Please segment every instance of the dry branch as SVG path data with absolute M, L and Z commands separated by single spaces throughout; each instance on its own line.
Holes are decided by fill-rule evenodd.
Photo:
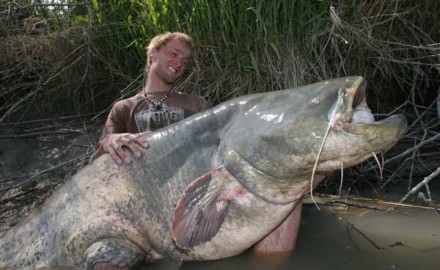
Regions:
M 321 194 L 315 194 L 315 199 L 317 204 L 327 206 L 337 204 L 341 204 L 343 205 L 369 209 L 383 211 L 389 211 L 395 207 L 410 208 L 426 210 L 433 210 L 440 211 L 440 205 L 426 206 L 407 204 L 400 202 L 396 202 L 378 199 L 362 197 L 350 196 L 340 196 Z M 301 201 L 305 204 L 314 204 L 310 197 L 310 195 L 306 195 Z
M 0 123 L 4 121 L 8 116 L 18 110 L 20 105 L 37 94 L 37 93 L 40 89 L 38 87 L 37 89 L 27 94 L 26 96 L 19 100 L 14 103 L 5 113 L 0 119 Z
M 424 186 L 427 186 L 430 181 L 440 174 L 440 167 L 438 167 L 435 171 L 428 176 L 424 178 L 424 180 L 419 183 L 409 192 L 399 201 L 399 203 L 403 203 L 408 197 L 415 194 L 418 190 Z

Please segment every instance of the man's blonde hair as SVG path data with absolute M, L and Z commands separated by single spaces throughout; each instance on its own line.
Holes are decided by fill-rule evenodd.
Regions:
M 154 37 L 150 42 L 150 43 L 147 48 L 147 55 L 146 72 L 148 73 L 152 60 L 150 56 L 154 49 L 159 49 L 166 44 L 171 40 L 176 39 L 180 41 L 187 46 L 190 50 L 192 52 L 194 44 L 193 40 L 187 35 L 183 33 L 179 32 L 165 32 Z

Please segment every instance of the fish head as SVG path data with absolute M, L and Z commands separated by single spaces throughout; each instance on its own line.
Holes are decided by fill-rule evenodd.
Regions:
M 225 166 L 236 175 L 238 180 L 264 197 L 266 190 L 274 189 L 273 193 L 288 189 L 293 185 L 309 181 L 313 171 L 319 175 L 327 175 L 341 168 L 342 163 L 344 168 L 355 165 L 371 157 L 374 153 L 378 154 L 391 148 L 404 134 L 406 127 L 406 118 L 401 115 L 393 115 L 380 121 L 375 121 L 366 103 L 366 83 L 362 76 L 335 79 L 263 95 L 256 95 L 246 101 L 242 101 L 243 105 L 239 113 L 240 119 L 234 122 L 225 134 L 223 143 L 225 151 Z M 278 194 L 274 200 L 291 201 L 299 191 L 290 191 L 286 198 Z

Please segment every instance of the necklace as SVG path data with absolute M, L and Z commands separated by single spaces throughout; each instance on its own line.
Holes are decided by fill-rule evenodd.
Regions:
M 173 91 L 174 93 L 174 89 L 172 89 L 168 92 L 167 92 L 165 96 L 163 97 L 158 101 L 157 102 L 148 97 L 146 92 L 144 90 L 144 96 L 148 102 L 149 102 L 153 105 L 156 110 L 160 110 L 162 107 L 162 103 L 166 101 L 171 94 Z

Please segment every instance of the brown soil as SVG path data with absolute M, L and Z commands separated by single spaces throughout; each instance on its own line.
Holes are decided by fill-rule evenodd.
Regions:
M 84 121 L 76 118 L 63 120 L 49 120 L 10 125 L 6 124 L 0 125 L 0 173 L 0 233 L 12 227 L 25 217 L 76 172 L 87 164 L 90 156 L 93 152 L 99 138 L 101 129 L 92 124 L 88 123 L 89 128 L 85 128 Z

